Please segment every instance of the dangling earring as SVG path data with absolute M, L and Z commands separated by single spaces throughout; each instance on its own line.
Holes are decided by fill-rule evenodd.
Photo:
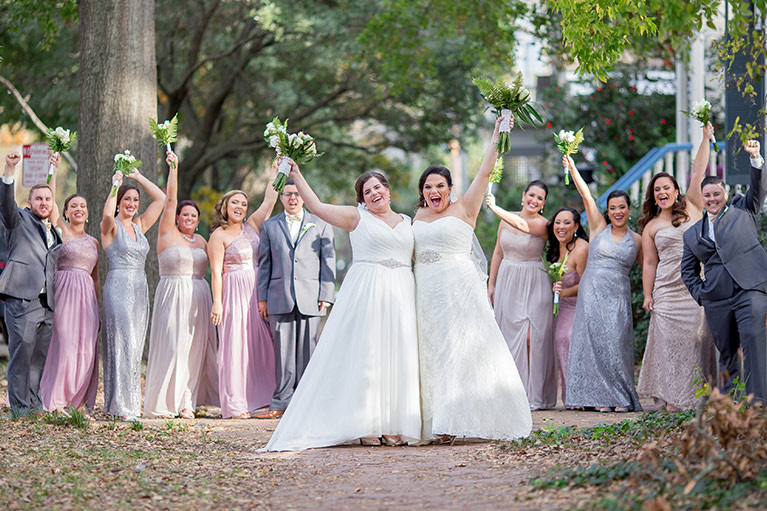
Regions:
M 85 223 L 87 224 L 89 221 L 88 217 L 87 219 L 86 217 Z
M 546 206 L 542 206 L 539 213 L 542 215 L 543 215 L 544 211 L 544 207 Z
M 199 228 L 199 226 L 196 226 L 195 231 L 196 232 L 198 232 Z
M 573 239 L 576 239 L 578 235 L 577 234 L 577 230 L 574 234 Z

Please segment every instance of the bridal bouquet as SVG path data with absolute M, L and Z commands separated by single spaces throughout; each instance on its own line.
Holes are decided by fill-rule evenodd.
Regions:
M 167 120 L 160 124 L 156 123 L 158 122 L 151 118 L 148 119 L 151 132 L 153 136 L 161 146 L 166 146 L 166 151 L 171 152 L 171 143 L 178 141 L 177 133 L 178 115 L 177 113 L 171 120 Z
M 583 133 L 583 127 L 576 132 L 561 130 L 558 134 L 554 133 L 555 142 L 560 153 L 568 156 L 577 152 L 580 144 L 584 140 Z M 569 171 L 568 167 L 565 167 L 565 185 L 569 185 Z
M 521 72 L 510 86 L 500 78 L 494 83 L 490 79 L 480 78 L 474 78 L 473 82 L 479 89 L 481 95 L 493 108 L 493 112 L 503 119 L 500 128 L 497 149 L 500 154 L 504 154 L 510 150 L 510 113 L 521 121 L 534 126 L 537 121 L 542 123 L 542 119 L 531 103 L 531 96 L 528 90 L 522 86 L 522 77 Z
M 142 162 L 134 157 L 128 149 L 123 153 L 119 153 L 114 156 L 114 165 L 113 170 L 122 172 L 125 175 L 129 175 L 132 171 L 140 166 Z M 110 192 L 110 197 L 117 195 L 118 186 L 118 182 L 115 181 Z
M 694 103 L 693 106 L 692 111 L 682 111 L 682 113 L 690 116 L 700 122 L 701 122 L 704 127 L 711 119 L 711 103 L 704 99 Z M 719 147 L 714 135 L 712 133 L 711 139 L 715 151 L 719 153 Z
M 62 152 L 67 151 L 75 139 L 76 137 L 76 132 L 73 133 L 59 126 L 55 129 L 50 129 L 45 137 L 49 147 L 57 157 Z M 54 166 L 50 165 L 46 181 L 46 183 L 50 183 L 54 172 Z
M 553 283 L 560 282 L 564 273 L 567 271 L 567 267 L 566 263 L 568 254 L 566 253 L 562 261 L 563 262 L 552 263 L 548 263 L 543 256 L 541 257 L 544 267 L 540 270 L 545 272 Z M 559 311 L 559 293 L 555 293 L 553 299 L 553 314 L 557 315 Z
M 275 117 L 272 122 L 267 123 L 264 135 L 270 147 L 274 148 L 279 159 L 278 172 L 272 186 L 278 192 L 282 193 L 290 170 L 290 162 L 305 163 L 321 155 L 317 153 L 316 145 L 313 137 L 302 132 L 289 134 L 287 130 L 288 118 L 282 123 L 279 118 Z
M 489 179 L 487 193 L 489 194 L 493 193 L 493 186 L 495 183 L 499 183 L 502 177 L 504 163 L 502 157 L 499 157 L 496 161 L 494 166 L 490 174 Z

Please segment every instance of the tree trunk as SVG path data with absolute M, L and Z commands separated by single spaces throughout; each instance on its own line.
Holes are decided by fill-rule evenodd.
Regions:
M 114 155 L 127 149 L 144 163 L 139 170 L 150 180 L 157 182 L 157 161 L 158 147 L 149 130 L 147 119 L 157 117 L 157 81 L 156 76 L 154 0 L 80 0 L 78 4 L 80 29 L 80 68 L 77 190 L 88 200 L 91 220 L 87 228 L 88 233 L 100 240 L 99 226 L 104 203 L 110 191 Z M 156 250 L 156 225 L 145 234 L 151 245 L 146 265 L 151 301 L 158 278 Z M 105 258 L 102 250 L 99 271 L 103 283 L 107 270 Z M 142 208 L 149 204 L 147 193 L 141 193 Z

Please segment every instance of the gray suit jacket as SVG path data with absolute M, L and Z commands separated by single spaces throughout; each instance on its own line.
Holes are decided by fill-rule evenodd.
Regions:
M 17 207 L 14 197 L 14 184 L 0 183 L 0 219 L 6 229 L 6 240 L 9 250 L 6 266 L 0 275 L 0 294 L 20 299 L 29 300 L 35 299 L 44 287 L 47 294 L 47 301 L 50 308 L 54 308 L 53 278 L 56 267 L 56 259 L 61 242 L 61 239 L 56 229 L 52 229 L 55 239 L 53 247 L 49 250 L 46 243 L 45 224 L 26 208 L 22 209 Z
M 333 302 L 335 289 L 335 253 L 332 227 L 317 217 L 305 211 L 298 238 L 295 245 L 291 240 L 285 215 L 281 213 L 263 222 L 260 235 L 258 282 L 258 292 L 259 300 L 266 300 L 268 314 L 289 314 L 296 305 L 301 314 L 308 316 L 325 315 L 319 312 L 318 301 Z
M 749 188 L 745 196 L 740 194 L 736 195 L 714 223 L 716 244 L 708 238 L 708 215 L 704 212 L 703 218 L 685 232 L 681 272 L 682 278 L 693 298 L 700 304 L 705 300 L 718 300 L 729 298 L 733 293 L 733 282 L 743 289 L 747 290 L 756 289 L 767 292 L 767 255 L 760 244 L 757 229 L 757 216 L 767 193 L 767 170 L 752 168 Z M 700 278 L 700 266 L 704 267 L 705 281 Z

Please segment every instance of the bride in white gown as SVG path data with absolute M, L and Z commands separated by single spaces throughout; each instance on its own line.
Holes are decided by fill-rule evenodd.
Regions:
M 416 256 L 415 274 L 420 360 L 423 424 L 422 439 L 442 441 L 454 436 L 491 439 L 513 439 L 529 435 L 533 423 L 526 394 L 514 361 L 496 321 L 487 299 L 484 279 L 480 278 L 471 257 L 474 226 L 483 200 L 490 173 L 498 156 L 496 149 L 500 118 L 485 153 L 478 173 L 463 197 L 452 204 L 449 198 L 452 186 L 449 170 L 443 167 L 428 167 L 419 180 L 420 201 L 413 226 Z
M 301 174 L 297 165 L 292 164 L 291 176 L 308 208 L 325 221 L 349 231 L 354 259 L 342 285 L 309 364 L 287 409 L 266 447 L 270 451 L 291 451 L 342 444 L 362 439 L 364 445 L 380 445 L 381 441 L 390 444 L 419 441 L 421 426 L 414 280 L 411 265 L 414 242 L 410 218 L 391 211 L 389 189 L 385 177 L 377 172 L 369 172 L 360 177 L 355 185 L 359 207 L 339 206 L 321 203 Z

